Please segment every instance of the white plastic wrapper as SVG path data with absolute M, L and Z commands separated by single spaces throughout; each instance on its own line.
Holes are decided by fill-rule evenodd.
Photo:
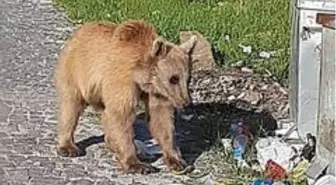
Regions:
M 267 161 L 270 159 L 282 166 L 288 173 L 291 169 L 291 163 L 290 158 L 295 155 L 295 151 L 292 148 L 292 147 L 276 138 L 272 138 L 271 137 L 267 138 L 263 138 L 259 140 L 256 144 L 257 154 L 258 160 L 260 164 L 264 171 Z

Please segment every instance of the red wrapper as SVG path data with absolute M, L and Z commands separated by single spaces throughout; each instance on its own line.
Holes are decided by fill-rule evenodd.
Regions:
M 284 180 L 287 176 L 286 170 L 281 166 L 272 160 L 271 159 L 267 161 L 266 166 L 266 176 L 271 179 L 275 181 L 279 181 Z

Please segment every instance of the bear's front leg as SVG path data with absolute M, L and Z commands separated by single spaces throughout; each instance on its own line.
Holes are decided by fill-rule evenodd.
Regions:
M 173 114 L 175 109 L 170 105 L 170 103 L 163 100 L 158 99 L 150 95 L 149 109 L 150 113 L 150 128 L 152 136 L 158 141 L 161 147 L 163 154 L 164 160 L 167 166 L 170 171 L 182 171 L 187 166 L 182 159 L 180 153 L 176 150 L 175 146 L 174 135 L 174 118 Z
M 108 147 L 115 152 L 116 158 L 124 171 L 128 173 L 136 173 L 147 174 L 151 173 L 156 172 L 156 169 L 149 164 L 144 163 L 139 160 L 137 156 L 135 146 L 133 141 L 134 135 L 133 127 L 133 123 L 135 119 L 135 113 L 133 113 L 133 110 L 126 110 L 122 108 L 116 109 L 107 107 L 104 112 L 102 116 L 102 121 L 104 126 L 105 134 L 105 141 Z

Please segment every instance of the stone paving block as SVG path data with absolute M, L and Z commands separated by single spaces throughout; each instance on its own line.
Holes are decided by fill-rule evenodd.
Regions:
M 30 179 L 29 184 L 34 185 L 63 185 L 67 183 L 67 182 L 64 178 L 56 177 L 34 177 Z
M 28 183 L 24 181 L 19 181 L 15 180 L 17 181 L 13 181 L 9 184 L 14 185 L 27 185 Z
M 65 176 L 69 178 L 72 178 L 85 177 L 88 175 L 88 172 L 84 170 L 76 169 L 66 169 L 65 171 L 64 169 L 62 174 L 65 174 L 62 176 Z
M 15 167 L 14 163 L 10 161 L 9 161 L 4 157 L 0 157 L 0 166 L 1 168 L 10 167 Z
M 5 170 L 7 175 L 6 176 L 5 178 L 9 181 L 13 181 L 28 182 L 30 178 L 30 176 L 28 174 L 28 169 L 26 168 L 11 168 L 6 170 Z
M 0 100 L 0 122 L 7 122 L 8 114 L 10 113 L 11 109 L 10 105 L 9 107 L 5 102 L 1 102 Z
M 8 138 L 9 136 L 10 135 L 6 132 L 4 132 L 0 131 L 0 139 L 3 138 Z
M 40 177 L 44 176 L 47 172 L 47 169 L 42 167 L 35 167 L 31 166 L 28 170 L 28 175 L 31 177 Z
M 11 183 L 5 180 L 1 179 L 0 182 L 1 185 L 11 185 Z
M 90 185 L 94 184 L 94 182 L 90 180 L 82 179 L 80 180 L 74 180 L 69 183 L 72 185 Z
M 5 176 L 6 174 L 4 169 L 1 167 L 0 168 L 0 177 L 6 177 Z M 0 179 L 1 179 L 2 178 L 0 178 Z
M 24 162 L 27 162 L 25 161 L 29 158 L 21 154 L 10 154 L 12 155 L 7 155 L 7 159 L 8 161 L 12 161 L 16 166 L 19 166 L 23 164 L 24 166 Z

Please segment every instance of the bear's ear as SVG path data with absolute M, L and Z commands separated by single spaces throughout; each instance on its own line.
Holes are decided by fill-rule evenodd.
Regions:
M 171 48 L 171 46 L 161 37 L 156 38 L 153 42 L 151 52 L 151 56 L 154 57 L 163 57 L 168 53 Z
M 191 36 L 191 38 L 183 43 L 179 46 L 185 53 L 190 54 L 191 54 L 191 51 L 192 53 L 194 47 L 196 44 L 197 40 L 198 40 L 196 35 L 192 35 L 194 36 Z

